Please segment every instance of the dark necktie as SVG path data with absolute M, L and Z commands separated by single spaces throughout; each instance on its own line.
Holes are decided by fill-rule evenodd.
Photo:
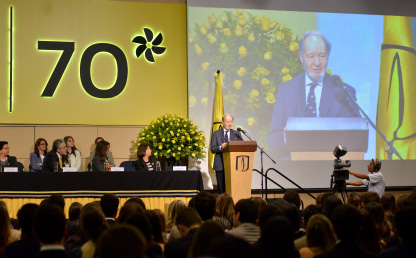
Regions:
M 309 84 L 310 86 L 309 94 L 308 95 L 305 116 L 308 117 L 317 117 L 316 100 L 314 91 L 317 85 L 317 83 L 315 82 Z
M 225 142 L 229 142 L 228 133 L 228 131 L 225 131 Z

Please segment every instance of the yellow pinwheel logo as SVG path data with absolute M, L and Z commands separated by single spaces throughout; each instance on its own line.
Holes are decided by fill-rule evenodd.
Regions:
M 154 55 L 153 57 L 154 54 L 159 55 L 163 54 L 165 52 L 166 48 L 167 47 L 163 47 L 159 46 L 162 42 L 163 41 L 163 37 L 162 33 L 159 33 L 154 39 L 153 37 L 153 33 L 150 29 L 146 28 L 143 28 L 145 36 L 137 36 L 131 41 L 139 44 L 139 45 L 136 49 L 136 57 L 139 58 L 144 53 L 145 57 L 148 62 L 155 62 Z

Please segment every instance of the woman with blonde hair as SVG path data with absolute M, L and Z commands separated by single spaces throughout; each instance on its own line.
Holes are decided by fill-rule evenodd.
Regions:
M 234 207 L 234 203 L 232 197 L 226 193 L 222 193 L 217 199 L 216 204 L 216 215 L 213 219 L 221 224 L 226 230 L 232 228 L 233 223 Z
M 167 224 L 166 231 L 168 235 L 168 238 L 169 242 L 180 237 L 181 237 L 180 233 L 176 225 L 176 220 L 177 216 L 182 210 L 186 208 L 186 204 L 183 201 L 179 200 L 175 200 L 169 205 L 168 212 Z
M 332 230 L 332 224 L 329 219 L 325 216 L 321 214 L 316 214 L 311 217 L 308 222 L 307 227 L 307 247 L 301 248 L 299 251 L 301 258 L 311 258 L 315 256 L 326 252 L 332 249 L 335 245 L 335 238 L 334 234 Z

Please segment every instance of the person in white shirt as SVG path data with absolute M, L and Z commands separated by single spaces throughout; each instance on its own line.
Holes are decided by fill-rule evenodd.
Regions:
M 384 178 L 383 174 L 379 171 L 381 168 L 381 161 L 378 159 L 372 159 L 369 165 L 368 166 L 368 172 L 370 172 L 370 174 L 364 174 L 352 171 L 352 169 L 349 173 L 354 176 L 363 180 L 352 182 L 347 182 L 346 185 L 360 186 L 363 185 L 367 186 L 368 190 L 369 191 L 376 192 L 380 197 L 381 198 L 385 191 L 385 185 Z
M 72 136 L 65 136 L 64 139 L 65 142 L 67 147 L 67 158 L 65 163 L 67 163 L 65 165 L 69 167 L 73 167 L 76 168 L 76 171 L 80 171 L 82 163 L 82 157 L 80 152 L 75 146 L 74 140 Z

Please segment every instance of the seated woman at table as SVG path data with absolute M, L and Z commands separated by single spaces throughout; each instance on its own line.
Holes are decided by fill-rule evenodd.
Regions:
M 64 139 L 65 142 L 67 147 L 67 164 L 65 164 L 65 166 L 70 167 L 75 167 L 76 169 L 76 171 L 81 171 L 80 170 L 82 163 L 82 159 L 80 151 L 75 147 L 74 140 L 72 136 L 65 136 Z
M 43 138 L 38 138 L 35 143 L 34 150 L 35 151 L 30 154 L 30 171 L 33 172 L 38 172 L 42 171 L 43 162 L 45 158 L 48 151 L 48 145 L 47 141 Z
M 111 166 L 108 160 L 108 155 L 110 151 L 110 143 L 106 141 L 101 141 L 97 143 L 97 144 L 94 156 L 92 160 L 92 170 L 93 172 L 97 172 L 110 171 Z
M 115 165 L 113 155 L 111 151 L 110 151 L 108 156 L 108 160 L 111 166 L 114 167 L 115 167 Z M 89 164 L 93 165 L 92 164 L 92 160 L 95 154 L 95 150 L 94 150 L 90 152 L 90 155 Z M 95 140 L 95 146 L 97 146 L 98 142 L 103 141 L 104 141 L 104 138 L 102 137 L 97 137 Z
M 13 156 L 9 156 L 9 150 L 8 142 L 6 141 L 0 141 L 0 163 L 1 171 L 3 171 L 3 168 L 6 167 L 18 167 L 18 163 L 16 157 Z
M 150 157 L 152 152 L 151 148 L 150 150 L 150 145 L 146 143 L 141 143 L 138 148 L 137 153 L 138 160 L 134 161 L 135 170 L 138 171 L 155 171 L 156 161 L 155 157 Z

